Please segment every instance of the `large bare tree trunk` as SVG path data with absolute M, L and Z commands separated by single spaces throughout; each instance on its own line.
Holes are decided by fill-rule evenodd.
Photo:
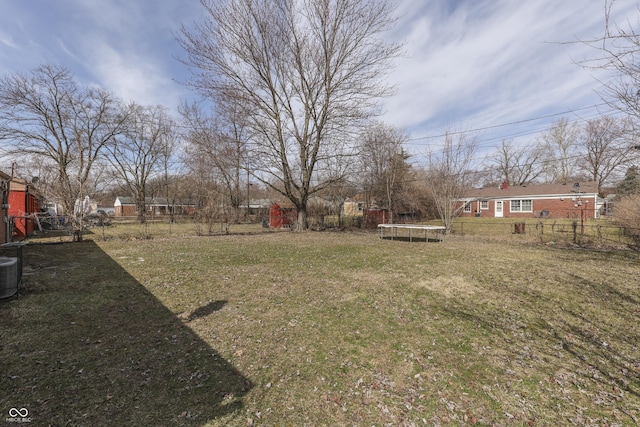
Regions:
M 383 39 L 382 34 L 394 25 L 393 5 L 385 0 L 322 0 L 310 1 L 288 0 L 201 0 L 207 14 L 207 21 L 192 32 L 184 28 L 179 39 L 188 56 L 185 62 L 197 71 L 193 85 L 198 92 L 218 103 L 222 94 L 231 94 L 235 103 L 242 106 L 251 134 L 253 177 L 289 199 L 300 211 L 305 212 L 309 197 L 343 178 L 348 171 L 347 164 L 338 159 L 354 155 L 356 129 L 375 113 L 375 101 L 391 92 L 381 79 L 390 70 L 390 60 L 398 55 L 400 47 Z M 299 226 L 302 230 L 306 224 L 302 221 Z
M 307 213 L 306 209 L 298 209 L 297 214 L 297 219 L 296 226 L 294 230 L 295 231 L 304 231 L 306 230 L 308 226 L 307 222 Z

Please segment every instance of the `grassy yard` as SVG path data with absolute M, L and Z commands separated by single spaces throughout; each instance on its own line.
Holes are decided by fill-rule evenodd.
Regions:
M 101 240 L 96 232 L 95 241 L 27 246 L 24 284 L 22 296 L 0 303 L 0 410 L 6 418 L 10 408 L 28 408 L 31 425 L 250 426 L 410 426 L 414 425 L 541 426 L 635 426 L 640 421 L 640 260 L 636 252 L 565 249 L 516 242 L 471 241 L 451 236 L 442 243 L 379 240 L 371 233 L 307 233 L 263 233 L 228 236 Z

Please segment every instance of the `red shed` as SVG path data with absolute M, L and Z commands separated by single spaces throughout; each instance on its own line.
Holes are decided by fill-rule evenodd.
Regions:
M 40 205 L 38 192 L 30 185 L 26 183 L 26 181 L 14 178 L 9 185 L 9 195 L 8 200 L 9 204 L 8 215 L 14 219 L 14 237 L 24 238 L 32 234 L 34 230 L 34 224 L 36 220 L 34 214 L 40 213 Z
M 380 224 L 385 224 L 392 223 L 391 219 L 391 215 L 388 209 L 376 208 L 371 208 L 365 210 L 364 214 L 365 228 L 376 228 Z
M 269 225 L 273 228 L 289 228 L 295 223 L 297 216 L 297 210 L 292 207 L 283 207 L 276 203 L 274 203 L 270 209 L 270 220 Z

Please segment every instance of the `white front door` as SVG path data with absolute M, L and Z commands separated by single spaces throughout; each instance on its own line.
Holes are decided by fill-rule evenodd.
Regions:
M 495 201 L 495 216 L 496 218 L 500 218 L 503 217 L 503 201 Z

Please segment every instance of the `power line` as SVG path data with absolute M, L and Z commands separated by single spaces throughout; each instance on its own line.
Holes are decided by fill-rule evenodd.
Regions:
M 549 128 L 547 124 L 537 128 L 499 136 L 494 136 L 490 138 L 477 141 L 476 145 L 478 149 L 485 148 L 496 148 L 494 143 L 498 141 L 524 137 L 529 135 L 540 134 Z M 582 116 L 576 112 L 608 104 L 597 104 L 590 106 L 568 111 L 574 113 L 577 118 L 568 120 L 568 123 L 573 124 L 580 122 L 587 122 L 594 118 L 614 112 L 616 110 L 610 110 Z M 525 120 L 491 126 L 482 129 L 487 129 L 501 127 L 510 125 L 511 123 L 515 124 L 533 121 L 543 118 L 558 116 L 567 113 L 562 112 Z M 416 166 L 421 163 L 418 159 L 426 157 L 430 154 L 419 150 L 411 153 L 411 157 L 415 160 L 411 163 Z M 474 157 L 473 162 L 482 161 L 482 157 L 478 152 L 478 157 Z M 451 132 L 448 135 L 457 134 L 464 134 L 471 131 Z M 441 152 L 438 148 L 434 153 Z M 418 146 L 422 144 L 412 144 Z M 441 137 L 446 136 L 444 133 Z
M 476 132 L 520 124 L 526 123 L 548 118 L 555 117 L 584 110 L 600 107 L 608 104 L 604 102 L 602 103 L 565 111 L 541 116 L 522 120 L 504 123 L 461 131 L 449 132 L 437 135 L 430 135 L 419 137 L 410 138 L 405 141 L 408 142 L 424 140 L 428 139 L 441 138 L 446 136 L 463 134 L 472 132 Z

